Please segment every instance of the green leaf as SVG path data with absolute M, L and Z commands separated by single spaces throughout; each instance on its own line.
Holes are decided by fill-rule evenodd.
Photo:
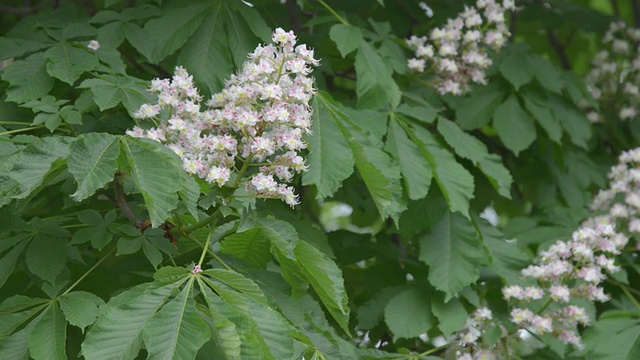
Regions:
M 182 49 L 180 53 L 178 63 L 182 64 L 192 73 L 197 84 L 206 89 L 212 94 L 221 90 L 224 86 L 224 80 L 233 72 L 233 63 L 228 48 L 228 44 L 226 36 L 221 36 L 225 31 L 225 24 L 224 3 L 215 4 L 212 10 L 206 12 L 206 17 L 203 21 L 202 25 L 197 29 Z
M 129 113 L 131 114 L 138 110 L 141 105 L 149 102 L 150 98 L 147 91 L 148 84 L 138 79 L 132 77 L 120 75 L 104 75 L 99 78 L 86 79 L 77 87 L 82 88 L 89 88 L 94 97 L 94 101 L 102 111 L 112 108 L 122 103 Z
M 350 335 L 349 326 L 349 314 L 348 299 L 343 280 L 342 273 L 336 264 L 327 256 L 311 245 L 303 241 L 299 241 L 296 246 L 295 253 L 298 262 L 301 266 L 318 296 L 332 316 L 346 333 Z
M 40 236 L 35 236 L 27 248 L 25 255 L 26 262 L 29 269 L 33 274 L 50 283 L 53 284 L 56 278 L 64 269 L 67 258 L 67 243 L 64 238 L 54 237 L 44 234 L 40 234 Z
M 98 64 L 98 58 L 89 49 L 71 45 L 70 43 L 62 42 L 50 48 L 44 53 L 44 57 L 48 60 L 46 65 L 47 73 L 52 76 L 71 85 L 85 72 L 93 70 Z
M 211 336 L 207 325 L 197 312 L 192 293 L 194 278 L 192 277 L 188 281 L 183 290 L 173 299 L 163 306 L 145 325 L 143 331 L 143 337 L 149 357 L 153 359 L 194 359 L 198 351 Z
M 509 283 L 516 283 L 522 280 L 521 270 L 530 264 L 531 260 L 529 256 L 514 242 L 508 242 L 500 231 L 483 219 L 477 219 L 476 222 L 484 243 L 486 245 L 492 260 L 490 269 Z
M 284 221 L 275 219 L 257 219 L 256 223 L 263 233 L 280 252 L 289 258 L 295 260 L 294 250 L 298 241 L 298 234 L 294 227 L 290 224 Z
M 308 161 L 309 171 L 303 173 L 302 181 L 303 185 L 313 185 L 317 186 L 318 198 L 324 198 L 330 196 L 341 186 L 343 181 L 352 174 L 354 166 L 354 159 L 346 139 L 340 130 L 339 123 L 344 122 L 346 116 L 330 98 L 328 94 L 321 92 L 314 97 L 313 104 L 314 114 L 313 112 L 312 126 L 313 136 L 308 137 L 309 151 Z
M 2 72 L 2 80 L 7 81 L 10 86 L 6 91 L 7 97 L 7 101 L 22 103 L 45 96 L 50 92 L 54 84 L 54 79 L 46 73 L 44 53 L 40 52 L 32 55 L 23 60 L 19 60 Z
M 269 358 L 270 353 L 262 350 L 266 344 L 260 338 L 256 324 L 252 320 L 249 314 L 234 307 L 236 305 L 240 305 L 240 301 L 233 301 L 234 306 L 224 301 L 213 292 L 209 286 L 216 286 L 207 280 L 208 287 L 199 279 L 200 289 L 204 295 L 206 301 L 213 321 L 214 331 L 219 335 L 215 337 L 220 349 L 231 359 L 256 358 Z
M 156 142 L 126 137 L 120 137 L 121 149 L 126 156 L 131 172 L 131 176 L 136 186 L 144 197 L 148 212 L 153 226 L 157 227 L 166 220 L 177 206 L 178 200 L 177 192 L 181 187 L 182 170 L 179 159 L 172 151 Z
M 17 261 L 19 257 L 28 243 L 28 241 L 23 241 L 9 251 L 0 258 L 0 288 L 2 288 L 13 271 L 15 267 Z
M 20 189 L 11 194 L 12 197 L 20 199 L 25 198 L 31 194 L 37 188 L 43 184 L 47 175 L 57 171 L 61 171 L 64 164 L 69 154 L 69 138 L 55 136 L 40 138 L 9 157 L 8 162 L 12 167 L 8 174 L 9 178 L 15 180 Z
M 640 355 L 640 323 L 637 319 L 625 318 L 602 318 L 590 328 L 586 330 L 584 337 L 584 342 L 586 347 L 595 358 L 605 360 L 614 360 L 623 359 L 628 360 L 637 359 Z
M 489 86 L 480 91 L 473 92 L 470 97 L 464 99 L 458 102 L 456 106 L 456 120 L 460 127 L 465 130 L 471 130 L 482 127 L 488 124 L 492 118 L 496 107 L 501 103 L 505 96 L 505 92 L 495 86 Z
M 513 179 L 510 174 L 508 169 L 503 166 L 500 157 L 489 153 L 485 144 L 462 130 L 454 123 L 444 118 L 439 118 L 438 123 L 438 130 L 445 140 L 453 149 L 457 155 L 473 162 L 487 177 L 499 194 L 510 199 L 510 190 Z
M 419 259 L 429 265 L 429 282 L 437 289 L 446 293 L 445 301 L 448 301 L 467 286 L 477 280 L 480 274 L 480 267 L 489 264 L 489 257 L 487 251 L 471 221 L 458 213 L 446 213 L 439 222 L 434 225 L 429 231 L 420 237 L 420 252 Z
M 410 117 L 419 121 L 427 123 L 433 123 L 437 115 L 437 110 L 433 108 L 425 106 L 428 104 L 423 104 L 420 106 L 411 106 L 403 103 L 394 111 Z
M 512 95 L 494 111 L 494 125 L 498 135 L 506 147 L 510 150 L 517 156 L 523 150 L 527 149 L 533 142 L 536 138 L 536 130 L 533 121 L 529 115 L 520 105 L 515 95 Z
M 385 150 L 392 154 L 399 162 L 400 168 L 404 181 L 404 186 L 410 199 L 417 200 L 426 196 L 429 190 L 433 176 L 431 169 L 427 161 L 421 153 L 416 144 L 410 140 L 403 129 L 402 129 L 393 118 L 390 122 Z
M 72 174 L 78 185 L 77 190 L 71 195 L 74 200 L 81 201 L 92 195 L 99 189 L 103 188 L 108 182 L 112 181 L 117 168 L 117 159 L 120 153 L 118 137 L 109 134 L 89 133 L 81 136 L 70 146 L 70 154 L 68 162 L 68 170 Z
M 383 320 L 385 309 L 389 301 L 399 293 L 406 289 L 406 285 L 393 286 L 395 287 L 384 288 L 380 290 L 370 299 L 363 305 L 358 308 L 357 317 L 358 320 L 357 325 L 359 329 L 373 329 Z
M 33 330 L 29 337 L 29 345 L 30 355 L 34 360 L 47 359 L 68 359 L 65 352 L 66 346 L 66 322 L 62 312 L 59 307 L 57 301 L 54 300 L 44 313 L 44 314 Z
M 584 114 L 579 111 L 573 106 L 563 99 L 558 97 L 550 97 L 552 109 L 556 119 L 559 119 L 561 124 L 569 136 L 573 144 L 574 144 L 587 150 L 587 142 L 591 136 L 591 124 Z
M 13 360 L 23 360 L 29 358 L 29 339 L 34 329 L 42 318 L 46 315 L 44 312 L 39 315 L 22 329 L 0 342 L 0 359 Z
M 82 291 L 75 291 L 70 293 L 69 293 L 60 298 L 60 307 L 67 321 L 72 325 L 79 327 L 83 332 L 86 327 L 93 324 L 98 317 L 99 313 L 98 307 L 104 305 L 104 301 L 94 294 Z
M 515 48 L 512 48 L 508 50 L 499 67 L 500 72 L 515 88 L 517 90 L 523 85 L 528 83 L 533 79 L 534 73 L 533 69 L 529 66 L 525 65 L 529 57 L 520 50 Z
M 561 71 L 549 61 L 537 55 L 529 55 L 527 58 L 527 62 L 534 73 L 536 78 L 542 86 L 556 93 L 560 93 L 564 85 L 564 82 L 561 78 Z
M 166 13 L 161 17 L 150 20 L 145 24 L 144 29 L 148 34 L 152 40 L 150 52 L 142 52 L 152 63 L 158 63 L 165 58 L 170 55 L 183 46 L 198 28 L 211 8 L 211 3 L 206 2 L 204 3 L 197 3 L 175 9 Z
M 224 239 L 221 243 L 221 250 L 223 253 L 232 255 L 247 262 L 256 266 L 256 267 L 265 269 L 271 260 L 270 247 L 269 241 L 260 228 L 254 228 L 243 232 L 233 234 L 224 238 Z
M 290 359 L 294 357 L 293 338 L 291 332 L 291 327 L 283 316 L 277 312 L 263 304 L 259 303 L 248 297 L 236 292 L 232 292 L 223 286 L 217 286 L 211 282 L 210 283 L 226 302 L 226 303 L 238 310 L 242 313 L 248 315 L 250 320 L 255 324 L 252 328 L 253 339 L 259 343 L 262 349 L 262 356 L 267 359 Z M 243 326 L 236 322 L 237 327 Z
M 162 253 L 152 244 L 146 240 L 142 240 L 142 246 L 143 252 L 145 256 L 149 261 L 156 270 L 161 263 L 163 259 Z
M 451 299 L 447 302 L 444 302 L 442 296 L 433 296 L 431 299 L 431 309 L 433 314 L 438 320 L 438 327 L 444 336 L 448 338 L 453 333 L 463 329 L 468 318 L 468 315 L 462 303 L 456 298 Z
M 142 346 L 141 336 L 144 325 L 158 310 L 164 303 L 166 299 L 183 281 L 154 288 L 150 288 L 146 285 L 135 287 L 126 291 L 117 298 L 118 303 L 114 304 L 108 303 L 107 307 L 89 331 L 82 345 L 82 354 L 87 360 L 134 359 Z
M 363 37 L 360 28 L 353 26 L 349 26 L 341 24 L 336 24 L 331 27 L 329 34 L 330 37 L 334 42 L 343 58 L 350 53 L 356 50 L 360 45 L 363 41 Z
M 430 298 L 429 294 L 418 288 L 410 288 L 398 294 L 390 300 L 385 308 L 384 319 L 393 335 L 394 340 L 401 338 L 413 338 L 429 331 L 435 324 L 431 310 Z
M 140 250 L 145 239 L 145 238 L 141 236 L 134 238 L 122 237 L 118 240 L 117 245 L 117 251 L 116 256 L 130 254 L 135 253 Z
M 475 186 L 473 177 L 463 166 L 456 161 L 454 156 L 449 152 L 441 147 L 431 134 L 423 128 L 415 127 L 413 131 L 414 140 L 431 167 L 435 178 L 442 193 L 447 201 L 452 212 L 458 211 L 468 217 L 469 206 L 469 202 L 473 195 Z
M 525 108 L 530 112 L 547 133 L 551 140 L 559 144 L 562 136 L 562 128 L 560 123 L 556 117 L 555 117 L 549 104 L 549 99 L 545 96 L 534 91 L 522 91 Z
M 250 279 L 234 271 L 223 269 L 210 269 L 203 272 L 205 274 L 219 281 L 251 298 L 260 303 L 268 305 L 268 301 L 263 292 L 257 284 Z
M 391 103 L 393 108 L 399 104 L 401 95 L 398 87 L 391 75 L 391 73 L 380 56 L 368 42 L 361 42 L 356 54 L 355 65 L 357 80 L 357 85 L 358 107 L 363 108 L 380 109 Z

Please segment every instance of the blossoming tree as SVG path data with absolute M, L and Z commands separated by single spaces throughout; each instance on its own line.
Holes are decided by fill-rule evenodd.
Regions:
M 640 353 L 638 237 L 640 230 L 639 69 L 640 3 L 626 2 L 501 0 L 403 1 L 254 0 L 196 1 L 110 1 L 28 2 L 8 1 L 0 7 L 0 154 L 0 359 L 517 359 L 636 359 Z

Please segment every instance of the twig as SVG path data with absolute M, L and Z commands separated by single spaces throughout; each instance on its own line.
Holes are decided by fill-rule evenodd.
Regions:
M 124 196 L 123 189 L 119 182 L 119 178 L 117 177 L 113 182 L 115 191 L 116 201 L 117 206 L 121 209 L 129 221 L 135 224 L 136 228 L 142 228 L 143 222 L 137 219 L 134 213 L 129 206 Z

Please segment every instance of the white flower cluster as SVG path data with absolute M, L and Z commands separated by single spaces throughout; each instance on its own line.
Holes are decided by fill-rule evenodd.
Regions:
M 447 25 L 442 28 L 436 28 L 431 31 L 429 38 L 413 36 L 405 42 L 415 51 L 415 57 L 408 60 L 408 68 L 417 72 L 424 72 L 428 65 L 433 67 L 430 71 L 435 71 L 436 87 L 441 94 L 463 95 L 469 91 L 471 83 L 486 84 L 485 71 L 492 63 L 487 53 L 488 47 L 498 51 L 505 43 L 510 35 L 505 22 L 505 12 L 509 10 L 515 10 L 514 0 L 477 0 L 475 7 L 468 7 L 454 19 L 448 19 Z
M 591 219 L 592 224 L 608 224 L 615 225 L 620 231 L 624 231 L 631 236 L 637 236 L 640 232 L 640 148 L 636 148 L 622 153 L 619 157 L 619 164 L 613 167 L 609 173 L 610 185 L 608 189 L 600 191 L 591 206 L 593 211 L 601 213 L 602 214 Z
M 519 300 L 523 306 L 514 308 L 511 313 L 511 321 L 520 327 L 541 334 L 553 334 L 565 343 L 570 344 L 579 349 L 583 347 L 581 339 L 576 330 L 578 325 L 587 326 L 591 322 L 584 308 L 570 304 L 573 298 L 581 298 L 591 302 L 605 302 L 611 299 L 599 285 L 607 278 L 607 274 L 615 273 L 621 269 L 616 265 L 614 256 L 620 254 L 620 250 L 627 244 L 628 240 L 626 236 L 615 232 L 612 225 L 600 225 L 592 228 L 589 222 L 574 232 L 570 241 L 558 241 L 546 250 L 540 252 L 537 263 L 522 270 L 523 277 L 535 279 L 540 286 L 532 286 L 524 288 L 517 286 L 508 286 L 503 288 L 503 295 L 506 300 Z M 534 313 L 525 306 L 530 301 L 544 299 L 545 294 L 548 295 L 544 309 L 550 309 L 545 315 Z
M 640 53 L 639 49 L 640 29 L 628 27 L 626 23 L 621 21 L 611 23 L 611 24 L 603 39 L 602 50 L 597 53 L 595 58 L 592 62 L 592 69 L 585 79 L 593 96 L 601 105 L 614 104 L 616 114 L 622 121 L 636 118 L 640 104 Z M 587 116 L 592 122 L 600 122 L 604 120 L 602 115 L 595 111 L 590 111 Z
M 296 46 L 296 37 L 292 31 L 286 32 L 279 27 L 272 35 L 273 44 L 260 45 L 250 54 L 241 71 L 226 81 L 224 89 L 209 100 L 203 112 L 201 104 L 202 99 L 191 77 L 183 67 L 177 67 L 172 79 L 153 79 L 150 91 L 158 96 L 158 104 L 144 104 L 133 116 L 138 119 L 151 119 L 157 127 L 145 130 L 139 127 L 127 131 L 127 135 L 153 139 L 167 146 L 182 158 L 183 167 L 186 171 L 221 187 L 229 182 L 237 164 L 259 167 L 259 171 L 251 176 L 245 187 L 259 198 L 279 198 L 291 206 L 298 204 L 298 198 L 292 186 L 287 186 L 294 174 L 306 170 L 304 160 L 297 152 L 307 146 L 302 137 L 310 132 L 312 110 L 308 104 L 315 92 L 313 78 L 309 77 L 313 66 L 320 64 L 314 57 L 314 52 L 303 44 Z

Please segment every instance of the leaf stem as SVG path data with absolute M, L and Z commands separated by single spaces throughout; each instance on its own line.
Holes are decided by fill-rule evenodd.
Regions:
M 59 296 L 61 297 L 67 294 L 71 291 L 94 270 L 103 262 L 113 253 L 115 252 L 116 248 L 115 246 L 110 250 L 100 259 L 90 268 L 79 278 L 62 294 Z
M 10 121 L 0 121 L 0 125 L 26 125 L 28 126 L 32 124 L 29 122 Z
M 24 132 L 33 130 L 40 129 L 46 127 L 43 125 L 37 125 L 39 126 L 29 127 L 18 129 L 7 131 L 0 133 L 0 136 L 4 136 L 9 135 L 16 133 Z
M 324 7 L 334 16 L 344 25 L 346 26 L 350 26 L 352 25 L 348 22 L 338 14 L 337 13 L 337 12 L 326 3 L 322 0 L 316 0 Z
M 621 289 L 633 304 L 639 309 L 640 309 L 640 304 L 634 296 L 630 293 L 628 287 L 622 284 L 618 285 Z
M 232 268 L 228 265 L 214 252 L 207 247 L 204 246 L 201 242 L 189 235 L 185 235 L 185 237 L 193 242 L 199 246 L 204 248 L 210 255 L 224 267 L 228 270 L 232 270 Z
M 206 226 L 220 219 L 221 211 L 222 210 L 218 209 L 210 216 L 201 221 L 189 226 L 182 228 L 176 227 L 171 230 L 171 233 L 175 235 L 182 235 L 186 236 L 193 231 Z
M 446 344 L 432 349 L 430 349 L 424 352 L 419 355 L 420 357 L 429 355 L 442 350 L 446 348 L 451 344 L 449 343 Z

